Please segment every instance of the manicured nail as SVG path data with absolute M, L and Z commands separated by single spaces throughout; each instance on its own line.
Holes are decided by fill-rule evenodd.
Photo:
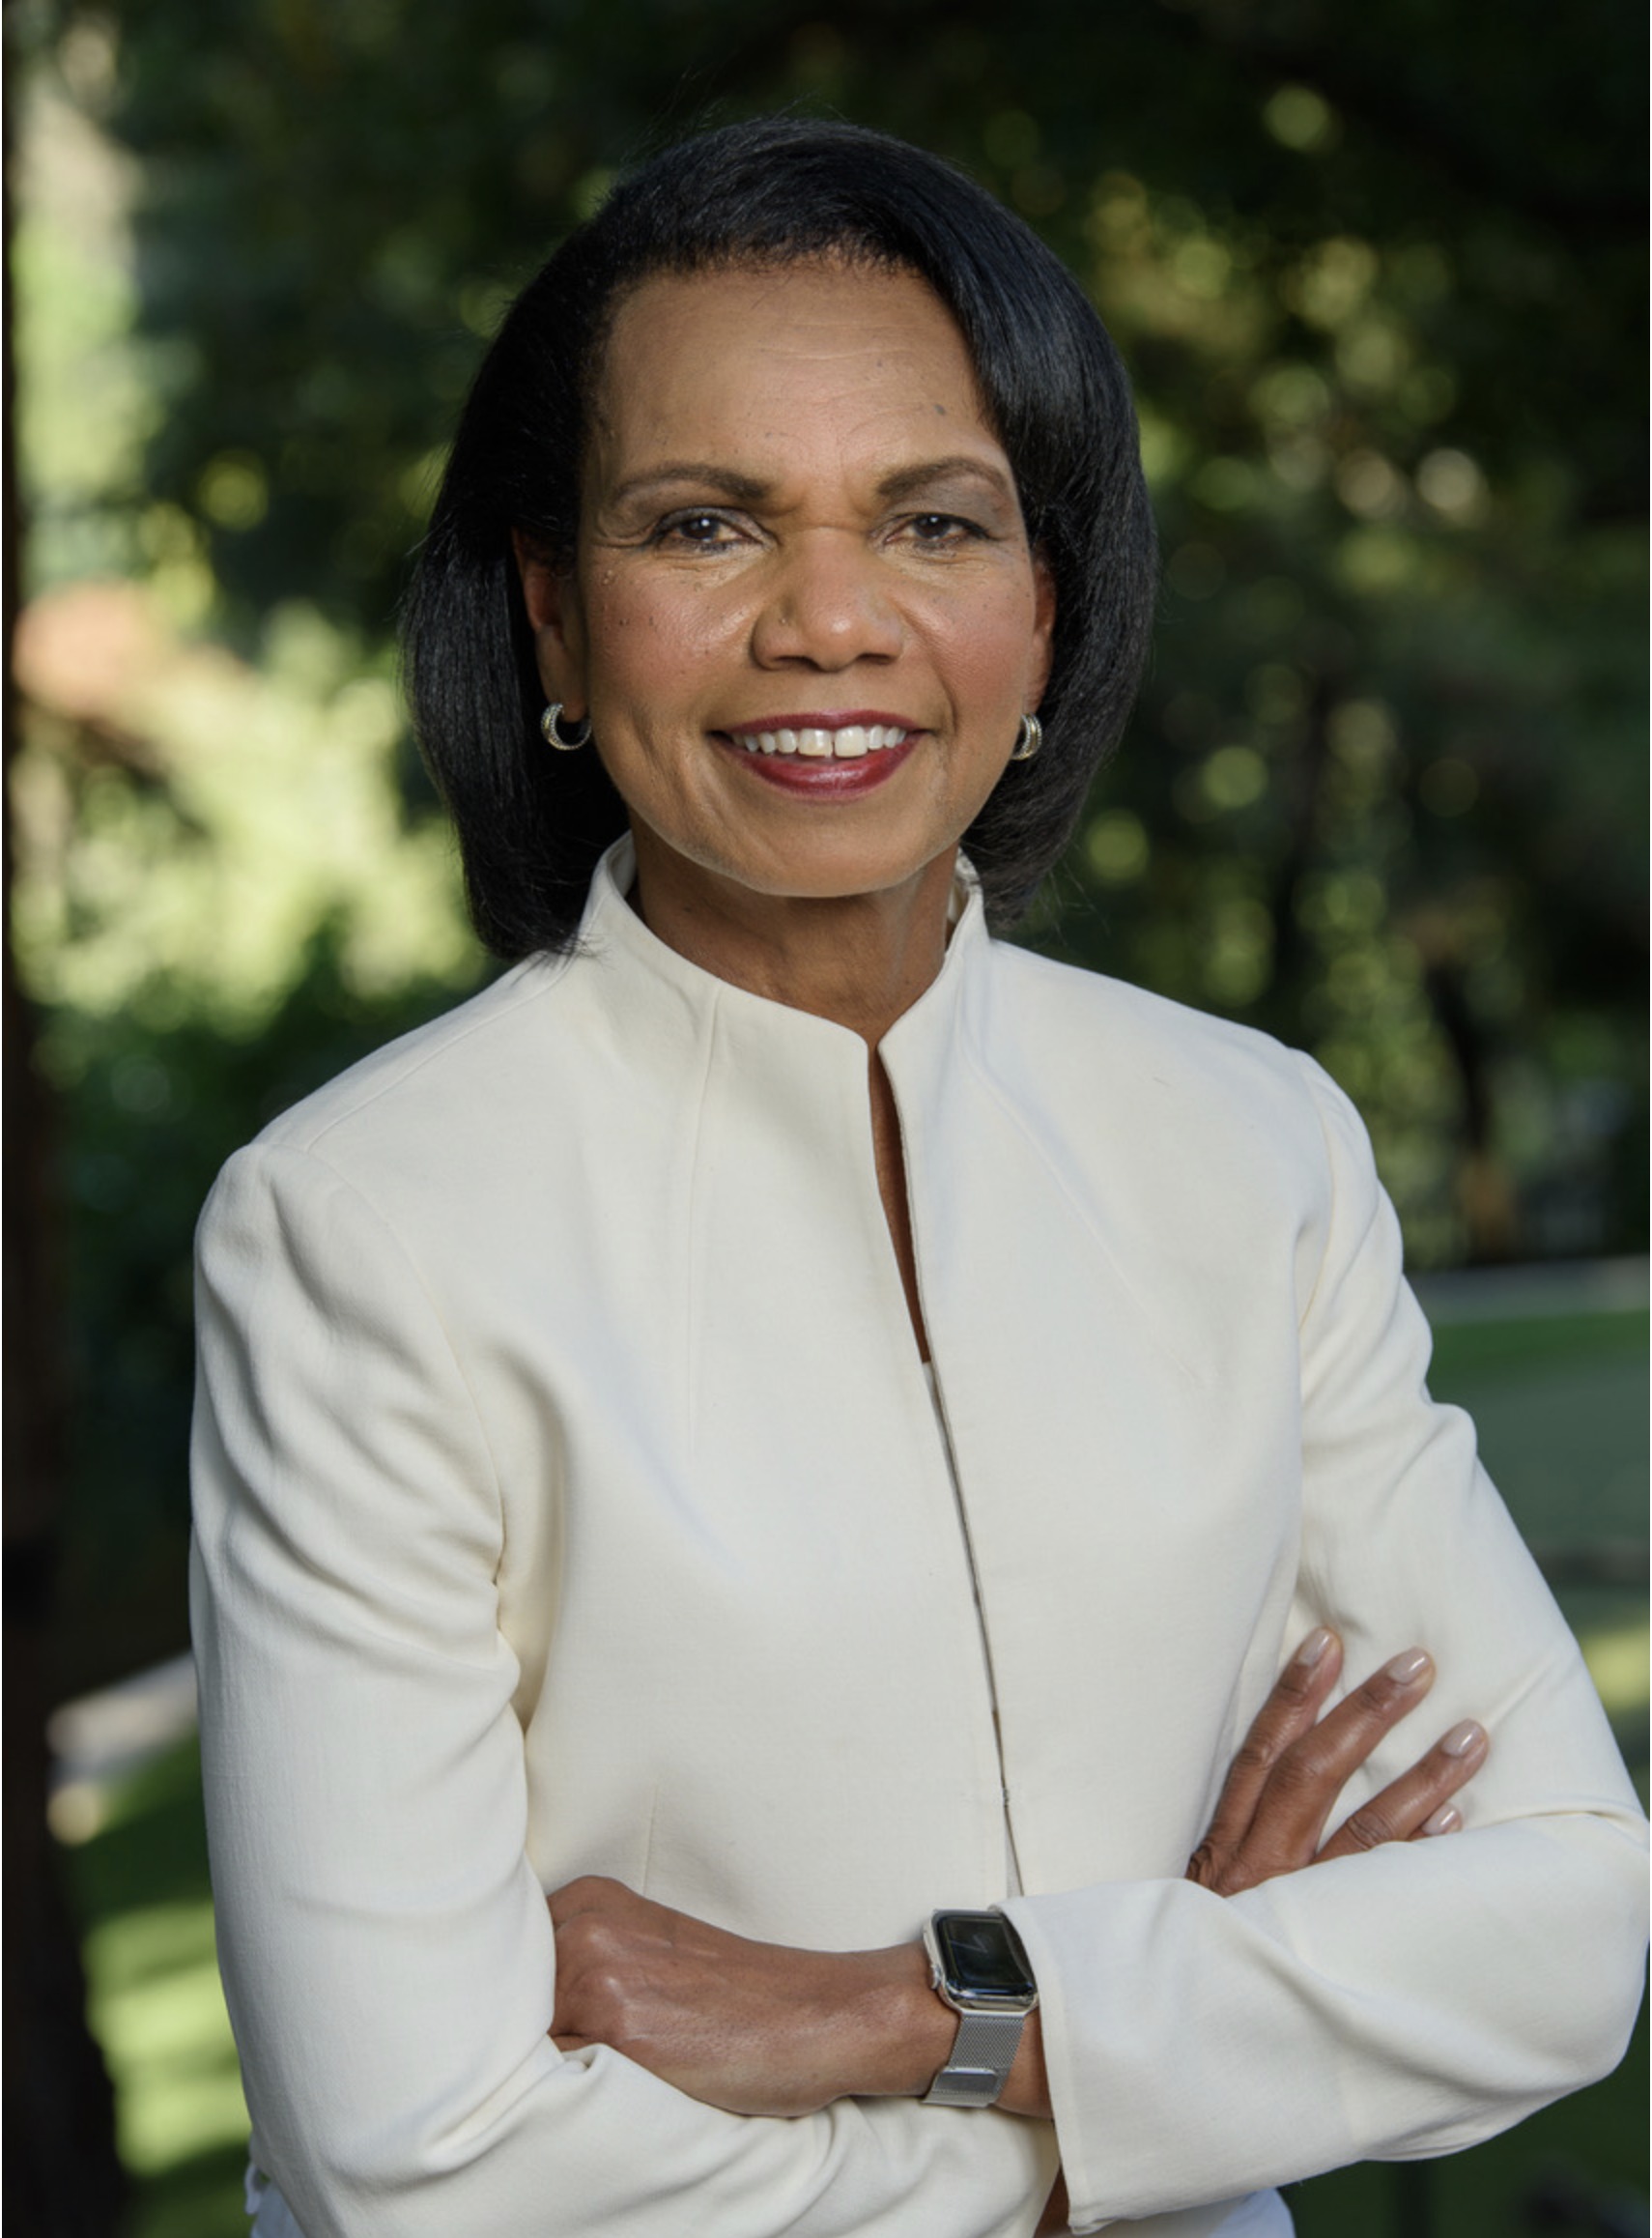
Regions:
M 1306 1638 L 1297 1650 L 1295 1660 L 1299 1667 L 1310 1668 L 1318 1664 L 1332 1644 L 1335 1636 L 1328 1627 L 1322 1626 L 1317 1628 Z
M 1383 1675 L 1401 1685 L 1412 1683 L 1431 1668 L 1431 1659 L 1425 1650 L 1414 1649 L 1396 1656 L 1384 1668 Z
M 1466 1720 L 1453 1727 L 1439 1744 L 1443 1753 L 1456 1758 L 1466 1757 L 1485 1742 L 1486 1736 L 1483 1728 L 1475 1721 Z
M 1461 1814 L 1451 1803 L 1438 1808 L 1424 1823 L 1420 1829 L 1422 1836 L 1435 1836 L 1451 1833 L 1461 1829 L 1463 1822 Z

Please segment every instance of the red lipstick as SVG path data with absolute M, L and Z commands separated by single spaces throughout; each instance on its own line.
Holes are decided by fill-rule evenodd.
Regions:
M 795 796 L 844 803 L 879 789 L 907 757 L 921 730 L 905 717 L 880 709 L 831 710 L 765 714 L 712 734 L 717 745 L 745 763 L 755 777 Z M 840 755 L 827 750 L 828 738 L 856 732 L 855 750 Z
M 901 743 L 851 759 L 751 751 L 735 743 L 732 737 L 715 734 L 718 748 L 753 778 L 796 796 L 845 803 L 878 789 L 907 759 L 920 732 L 909 732 Z

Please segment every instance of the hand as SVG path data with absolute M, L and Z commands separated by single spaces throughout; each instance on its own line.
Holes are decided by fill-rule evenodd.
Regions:
M 1304 1642 L 1253 1723 L 1226 1781 L 1209 1830 L 1188 1865 L 1186 1877 L 1225 1897 L 1285 1873 L 1392 1842 L 1456 1831 L 1463 1820 L 1449 1799 L 1479 1769 L 1489 1746 L 1485 1730 L 1470 1720 L 1454 1727 L 1407 1771 L 1353 1815 L 1322 1847 L 1325 1820 L 1342 1786 L 1392 1726 L 1417 1707 L 1435 1680 L 1433 1661 L 1419 1649 L 1397 1656 L 1322 1718 L 1319 1714 L 1342 1668 L 1342 1646 L 1336 1635 L 1322 1626 Z
M 856 1953 L 818 1952 L 753 1941 L 644 1898 L 612 1879 L 585 1876 L 547 1898 L 557 1947 L 552 2038 L 565 2052 L 604 2043 L 698 2099 L 734 2112 L 795 2116 L 847 2096 L 921 2096 L 948 2059 L 957 2018 L 932 1992 L 926 1951 L 917 1942 Z M 1005 2110 L 1049 2117 L 1039 2014 L 1031 2015 L 1000 2104 Z
M 815 1952 L 749 1940 L 656 1903 L 611 1879 L 586 1876 L 548 1898 L 556 1945 L 556 1981 L 552 2035 L 560 2050 L 604 2043 L 696 2098 L 738 2113 L 804 2114 L 848 2095 L 915 2095 L 926 2089 L 949 2053 L 956 2020 L 930 1991 L 926 1954 L 915 1944 L 859 1953 Z

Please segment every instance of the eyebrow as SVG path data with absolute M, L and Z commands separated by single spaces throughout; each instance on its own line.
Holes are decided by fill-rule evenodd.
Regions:
M 745 503 L 758 503 L 770 491 L 773 485 L 718 465 L 696 462 L 674 462 L 646 471 L 619 484 L 611 495 L 610 502 L 623 502 L 641 495 L 662 493 L 678 484 L 713 489 L 730 500 Z
M 757 505 L 773 495 L 776 484 L 711 462 L 672 462 L 646 471 L 617 485 L 609 502 L 615 504 L 682 485 L 713 490 L 735 503 Z M 1012 480 L 998 467 L 966 454 L 924 461 L 893 471 L 878 481 L 877 494 L 887 502 L 898 502 L 941 481 L 961 478 L 979 481 L 1001 499 L 1015 496 Z
M 1013 499 L 1015 492 L 1011 477 L 995 466 L 967 454 L 922 462 L 888 473 L 878 484 L 878 494 L 893 502 L 911 496 L 939 481 L 966 479 L 983 483 L 995 496 Z

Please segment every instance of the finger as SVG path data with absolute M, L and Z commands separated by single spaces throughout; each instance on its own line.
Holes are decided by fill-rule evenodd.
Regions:
M 555 1930 L 581 1913 L 614 1909 L 633 1894 L 624 1884 L 608 1877 L 587 1874 L 547 1894 L 546 1901 Z
M 1286 1750 L 1312 1728 L 1324 1700 L 1341 1671 L 1342 1644 L 1334 1631 L 1323 1626 L 1310 1633 L 1281 1674 L 1265 1704 L 1253 1721 L 1226 1779 L 1202 1849 L 1223 1852 L 1239 1846 L 1250 1828 L 1263 1789 Z
M 1320 1851 L 1320 1860 L 1358 1853 L 1382 1844 L 1458 1829 L 1462 1815 L 1449 1806 L 1449 1798 L 1460 1791 L 1483 1765 L 1490 1746 L 1487 1733 L 1476 1721 L 1464 1721 L 1450 1730 L 1417 1764 L 1352 1815 Z
M 1418 1706 L 1435 1679 L 1435 1666 L 1425 1651 L 1416 1648 L 1401 1653 L 1360 1684 L 1286 1751 L 1272 1772 L 1257 1808 L 1262 1846 L 1251 1863 L 1265 1877 L 1307 1863 L 1317 1854 L 1330 1809 L 1343 1786 L 1395 1724 Z

